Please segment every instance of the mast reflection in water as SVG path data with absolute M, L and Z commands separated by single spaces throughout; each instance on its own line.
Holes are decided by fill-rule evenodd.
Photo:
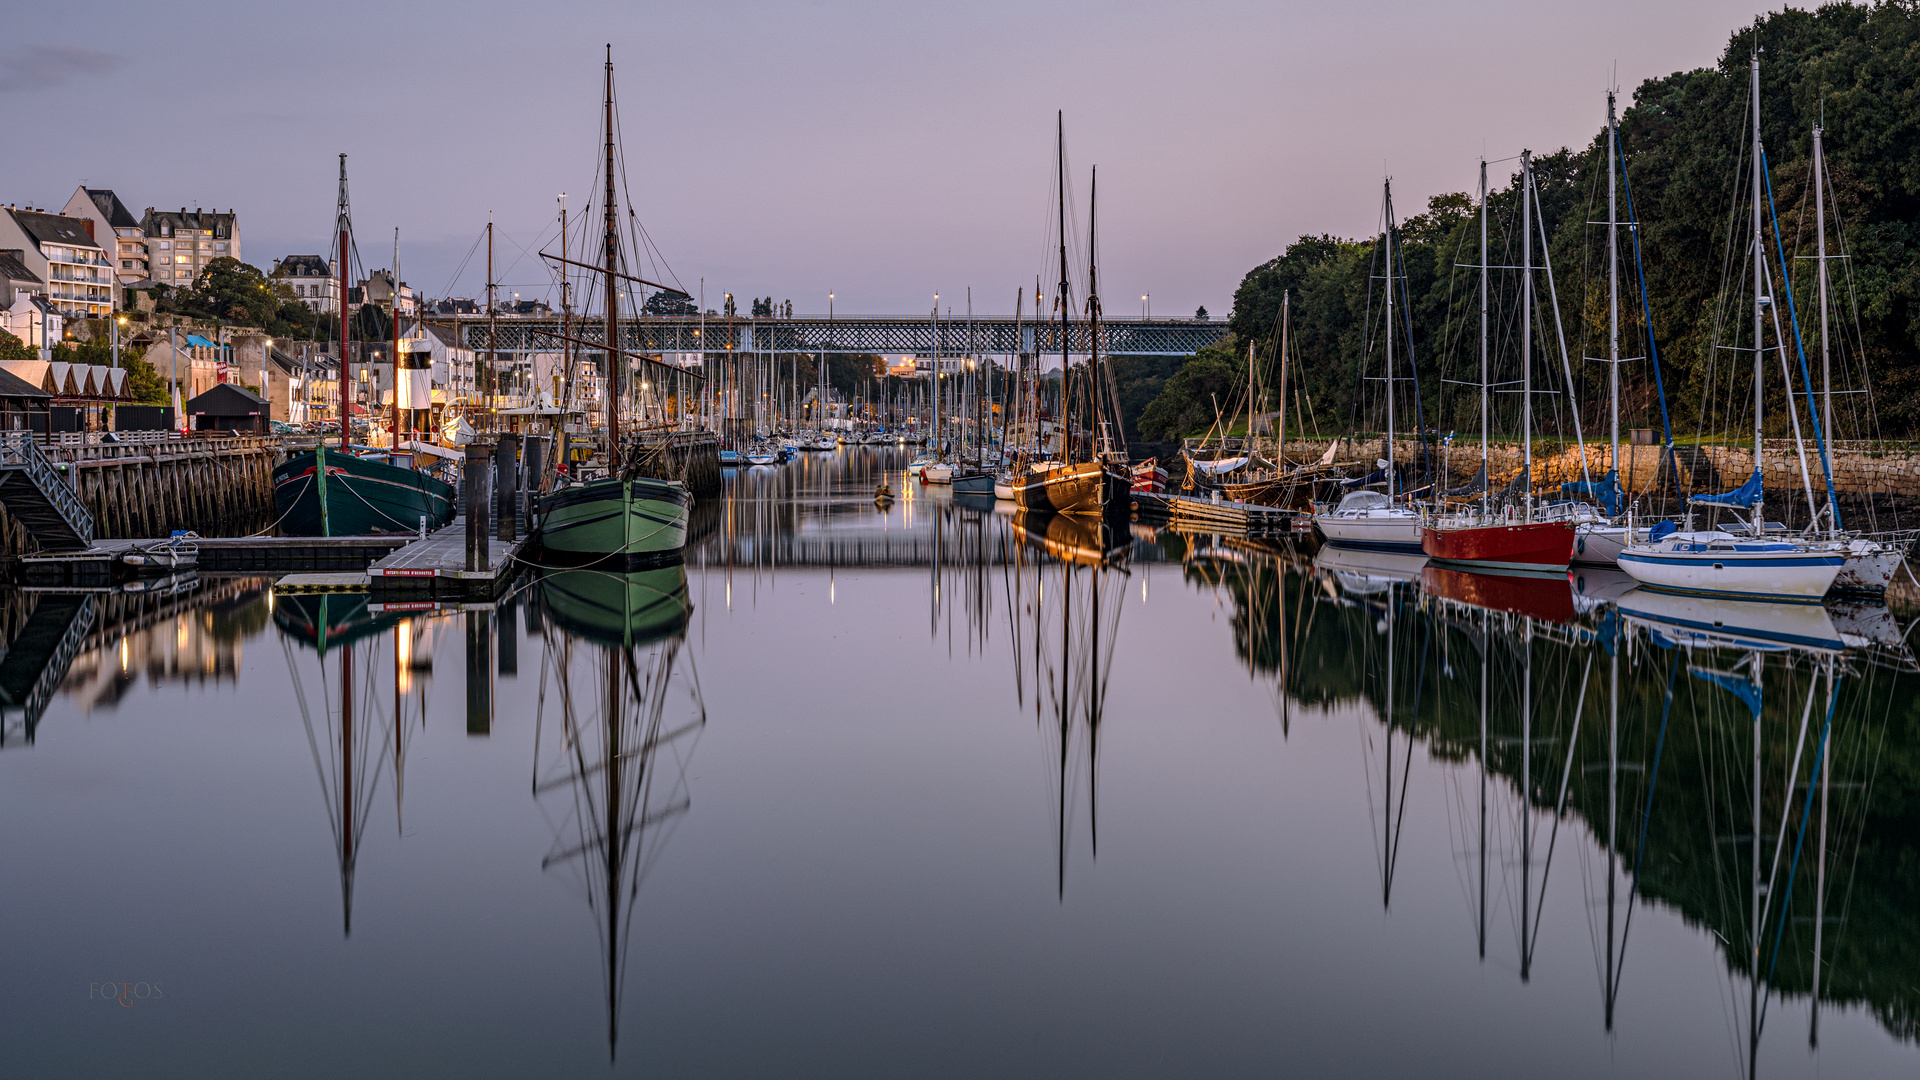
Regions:
M 574 874 L 594 913 L 601 942 L 609 1056 L 615 1055 L 633 914 L 641 885 L 676 821 L 691 807 L 685 769 L 707 719 L 696 670 L 685 640 L 691 609 L 685 567 L 678 564 L 622 573 L 573 569 L 540 577 L 536 594 L 545 614 L 544 654 L 536 727 L 533 793 L 554 832 L 553 845 L 541 861 L 541 869 Z
M 1102 1074 L 1307 1075 L 1905 1075 L 1920 1058 L 1916 724 L 1920 677 L 1904 642 L 1910 603 L 1772 609 L 1648 594 L 1594 570 L 1565 581 L 1440 572 L 1411 557 L 1021 515 L 902 482 L 903 449 L 857 446 L 730 477 L 730 494 L 695 507 L 686 564 L 615 576 L 584 570 L 518 580 L 498 604 L 390 612 L 353 595 L 299 596 L 212 575 L 125 592 L 21 591 L 0 598 L 0 811 L 21 825 L 0 838 L 7 1076 L 181 1072 L 185 1046 L 222 1045 L 247 1074 L 676 1075 Z M 83 981 L 111 976 L 161 980 L 166 1001 L 89 1007 Z
M 1057 848 L 1057 890 L 1064 900 L 1069 827 L 1080 784 L 1085 782 L 1089 856 L 1098 857 L 1098 774 L 1100 730 L 1128 572 L 1126 562 L 1127 534 L 1102 520 L 1021 512 L 1012 521 L 1017 543 L 1005 568 L 1016 695 L 1024 708 L 1030 700 L 1053 771 Z

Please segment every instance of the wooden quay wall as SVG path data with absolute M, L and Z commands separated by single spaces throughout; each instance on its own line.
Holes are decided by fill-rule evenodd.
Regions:
M 95 539 L 165 538 L 178 528 L 209 536 L 244 536 L 268 529 L 275 522 L 271 473 L 286 457 L 281 438 L 264 436 L 171 438 L 134 442 L 100 442 L 98 436 L 57 438 L 39 444 L 40 451 L 69 482 L 93 516 Z M 31 549 L 25 527 L 0 507 L 0 559 L 16 559 Z

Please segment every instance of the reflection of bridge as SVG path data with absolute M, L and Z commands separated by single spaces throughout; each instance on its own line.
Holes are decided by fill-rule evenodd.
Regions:
M 1022 533 L 1009 527 L 1002 531 L 1002 521 L 991 518 L 979 521 L 961 520 L 932 529 L 911 527 L 886 531 L 858 528 L 792 531 L 716 533 L 688 555 L 690 564 L 719 570 L 729 566 L 746 568 L 917 569 L 1007 565 L 1019 561 L 1030 563 L 1051 558 L 1031 543 L 1021 554 L 1014 553 Z M 1131 550 L 1131 561 L 1163 561 L 1159 548 L 1135 543 Z
M 704 547 L 702 556 L 707 566 L 849 568 L 901 569 L 953 565 L 963 561 L 973 564 L 1001 565 L 1009 560 L 1006 546 L 998 544 L 981 544 L 975 539 L 964 542 L 926 530 L 902 530 L 886 532 L 855 530 L 800 533 L 784 532 L 767 535 L 738 534 L 714 536 Z
M 1059 354 L 1061 333 L 1057 323 L 1037 325 L 1004 317 L 935 320 L 928 316 L 851 315 L 838 317 L 798 316 L 785 318 L 637 317 L 622 319 L 622 348 L 639 354 L 748 352 L 932 355 L 936 344 L 943 355 Z M 1120 318 L 1102 322 L 1104 352 L 1116 355 L 1188 355 L 1221 339 L 1228 329 L 1225 320 Z M 491 326 L 497 330 L 494 348 L 503 353 L 556 352 L 562 347 L 558 316 L 499 316 L 495 322 L 476 316 L 431 317 L 428 322 L 451 332 L 463 347 L 488 352 Z M 571 334 L 582 342 L 604 343 L 604 324 L 577 319 Z M 1069 326 L 1069 352 L 1083 354 L 1087 351 L 1087 328 L 1080 323 Z

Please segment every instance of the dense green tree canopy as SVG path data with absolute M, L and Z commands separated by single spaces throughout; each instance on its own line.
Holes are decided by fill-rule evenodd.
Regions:
M 0 330 L 0 361 L 23 361 L 38 359 L 34 350 L 18 337 L 4 330 Z
M 1920 3 L 1898 1 L 1774 13 L 1732 35 L 1718 64 L 1645 81 L 1619 116 L 1624 174 L 1620 213 L 1637 215 L 1653 340 L 1649 344 L 1631 231 L 1621 230 L 1622 356 L 1647 357 L 1655 347 L 1674 435 L 1738 433 L 1751 406 L 1751 371 L 1735 349 L 1747 346 L 1748 222 L 1741 171 L 1747 156 L 1748 62 L 1757 40 L 1761 50 L 1762 133 L 1795 306 L 1779 314 L 1789 337 L 1797 315 L 1812 366 L 1818 370 L 1811 177 L 1812 128 L 1822 120 L 1830 186 L 1829 247 L 1849 257 L 1832 265 L 1835 389 L 1872 391 L 1848 397 L 1837 423 L 1840 437 L 1908 437 L 1920 430 L 1920 131 Z M 1303 237 L 1247 274 L 1235 295 L 1231 326 L 1239 341 L 1254 341 L 1267 386 L 1276 384 L 1278 318 L 1283 293 L 1290 295 L 1291 372 L 1288 413 L 1329 434 L 1384 426 L 1385 296 L 1382 238 Z M 1605 365 L 1582 360 L 1607 355 L 1606 136 L 1601 126 L 1587 147 L 1535 155 L 1537 214 L 1551 243 L 1533 245 L 1536 267 L 1551 256 L 1553 285 L 1541 275 L 1533 330 L 1535 387 L 1536 433 L 1571 439 L 1575 434 L 1565 375 L 1570 372 L 1583 430 L 1590 436 L 1606 428 Z M 1478 431 L 1480 206 L 1477 194 L 1445 193 L 1400 222 L 1394 236 L 1396 423 L 1463 432 Z M 1517 275 L 1497 268 L 1491 274 L 1489 381 L 1508 384 L 1519 379 Z M 1503 161 L 1489 175 L 1487 263 L 1499 268 L 1521 259 L 1517 164 Z M 1170 378 L 1148 415 L 1192 435 L 1213 421 L 1208 395 L 1227 379 L 1217 370 L 1206 377 Z M 1634 358 L 1622 366 L 1622 426 L 1661 428 L 1661 404 L 1651 363 Z M 1791 420 L 1776 367 L 1766 379 L 1770 434 L 1787 434 Z M 1496 386 L 1491 426 L 1499 433 L 1517 430 L 1518 395 Z M 1244 344 L 1238 358 L 1209 357 L 1209 367 L 1237 362 L 1236 386 L 1246 383 Z M 1567 354 L 1561 358 L 1550 297 L 1555 298 Z M 1595 120 L 1604 123 L 1605 100 L 1595 96 Z

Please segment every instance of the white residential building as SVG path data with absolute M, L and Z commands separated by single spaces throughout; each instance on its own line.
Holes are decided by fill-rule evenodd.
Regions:
M 9 252 L 45 285 L 45 297 L 62 316 L 84 318 L 110 318 L 114 308 L 114 293 L 118 291 L 116 278 L 107 255 L 90 235 L 87 220 L 8 206 L 0 213 L 0 252 Z
M 336 264 L 319 255 L 290 255 L 275 262 L 269 276 L 276 286 L 286 286 L 294 297 L 319 314 L 338 315 L 339 287 Z
M 223 257 L 243 259 L 237 218 L 233 211 L 221 212 L 200 210 L 158 211 L 148 207 L 141 221 L 153 280 L 178 288 L 192 286 L 208 263 Z
M 140 221 L 134 218 L 112 189 L 93 189 L 80 186 L 61 211 L 64 215 L 89 221 L 92 225 L 91 235 L 115 263 L 116 279 L 124 286 L 149 278 L 149 261 L 146 242 Z

